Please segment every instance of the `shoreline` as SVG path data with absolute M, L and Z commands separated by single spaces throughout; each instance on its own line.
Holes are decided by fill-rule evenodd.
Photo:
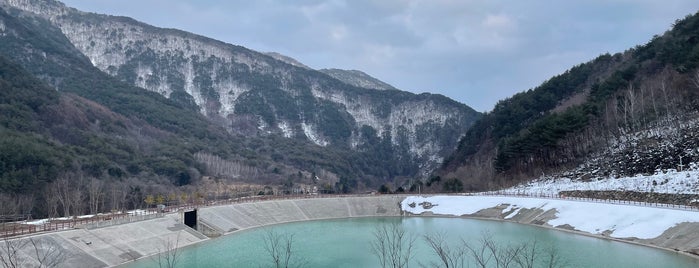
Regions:
M 632 237 L 624 238 L 611 237 L 609 232 L 593 233 L 573 229 L 572 225 L 562 224 L 552 227 L 548 222 L 558 216 L 556 209 L 531 208 L 521 207 L 514 209 L 509 203 L 491 204 L 461 215 L 424 211 L 420 213 L 411 212 L 405 201 L 415 195 L 380 195 L 374 196 L 339 197 L 316 199 L 288 199 L 205 207 L 198 209 L 199 222 L 221 235 L 204 237 L 205 230 L 188 229 L 182 222 L 182 212 L 168 213 L 161 218 L 96 228 L 67 230 L 54 233 L 39 235 L 60 242 L 72 257 L 64 263 L 66 268 L 73 264 L 85 267 L 123 267 L 137 261 L 146 261 L 157 256 L 159 243 L 182 236 L 178 250 L 187 248 L 214 239 L 264 227 L 290 223 L 310 221 L 375 217 L 421 217 L 462 218 L 514 223 L 544 228 L 592 238 L 658 249 L 688 257 L 693 261 L 699 263 L 699 222 L 681 223 L 666 229 L 657 237 L 645 239 Z M 108 241 L 115 238 L 119 240 L 105 244 L 98 241 Z M 440 208 L 449 205 L 445 203 Z
M 405 213 L 412 216 L 429 217 L 452 217 L 515 223 L 544 228 L 599 239 L 658 249 L 686 256 L 699 262 L 699 235 L 696 231 L 699 227 L 699 221 L 681 221 L 665 229 L 657 228 L 663 232 L 653 237 L 639 238 L 634 236 L 618 237 L 610 236 L 615 231 L 616 224 L 610 229 L 601 228 L 594 230 L 598 233 L 577 229 L 564 221 L 561 225 L 554 226 L 548 223 L 559 218 L 559 207 L 541 205 L 533 207 L 529 207 L 516 202 L 500 202 L 482 206 L 471 207 L 458 213 L 452 208 L 457 205 L 467 207 L 471 200 L 449 200 L 439 199 L 442 195 L 432 195 L 428 196 L 411 196 L 418 199 L 411 204 L 402 203 L 411 207 L 405 207 Z M 586 202 L 579 200 L 566 200 L 564 201 L 588 204 L 606 204 L 614 206 L 628 206 L 623 204 Z M 437 207 L 441 204 L 450 208 L 435 212 L 431 207 Z M 665 211 L 678 211 L 674 208 L 648 207 Z M 424 209 L 420 208 L 422 203 L 415 205 L 421 198 L 426 204 Z M 437 197 L 437 200 L 428 200 L 432 197 Z M 521 197 L 520 199 L 528 199 L 531 197 Z M 543 198 L 545 203 L 550 199 Z M 633 224 L 644 224 L 637 222 Z
M 452 215 L 444 215 L 427 213 L 419 214 L 414 214 L 406 212 L 406 215 L 376 216 L 353 216 L 334 218 L 312 219 L 280 222 L 271 224 L 252 227 L 225 233 L 218 237 L 200 241 L 196 243 L 186 245 L 178 248 L 179 250 L 198 245 L 207 241 L 237 234 L 243 232 L 279 225 L 302 222 L 336 220 L 342 219 L 388 217 L 393 218 L 421 217 L 432 218 L 460 218 L 485 221 L 519 224 L 561 232 L 614 242 L 624 243 L 636 246 L 641 246 L 657 250 L 661 250 L 690 258 L 699 262 L 699 255 L 676 249 L 663 247 L 656 245 L 629 240 L 622 238 L 618 238 L 590 233 L 582 231 L 531 223 L 527 223 L 498 218 L 469 215 L 456 216 Z M 122 267 L 130 263 L 155 257 L 158 254 L 154 254 L 136 259 L 113 266 L 107 267 Z
M 537 224 L 520 222 L 505 219 L 467 215 L 458 216 L 450 215 L 442 215 L 436 214 L 430 215 L 416 214 L 412 214 L 407 217 L 423 217 L 446 218 L 460 218 L 498 222 L 504 222 L 525 225 L 549 230 L 565 232 L 565 233 L 584 236 L 608 241 L 617 242 L 638 246 L 648 247 L 654 249 L 662 250 L 673 253 L 683 255 L 696 260 L 699 262 L 699 255 L 693 254 L 689 252 L 671 248 L 663 247 L 656 245 L 629 240 L 590 233 L 582 231 Z

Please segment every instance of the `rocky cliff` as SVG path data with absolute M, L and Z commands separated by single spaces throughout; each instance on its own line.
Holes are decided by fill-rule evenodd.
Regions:
M 368 151 L 380 149 L 378 144 L 390 142 L 389 157 L 398 161 L 409 162 L 424 174 L 439 164 L 446 155 L 453 150 L 459 138 L 480 115 L 471 108 L 440 95 L 424 94 L 418 95 L 397 90 L 375 90 L 377 84 L 350 83 L 299 64 L 290 64 L 277 54 L 266 54 L 179 30 L 157 28 L 128 18 L 82 12 L 55 1 L 21 0 L 4 0 L 9 6 L 42 16 L 57 26 L 76 48 L 101 70 L 121 80 L 160 94 L 198 111 L 228 128 L 230 132 L 246 135 L 278 135 L 288 138 L 309 140 L 318 145 Z

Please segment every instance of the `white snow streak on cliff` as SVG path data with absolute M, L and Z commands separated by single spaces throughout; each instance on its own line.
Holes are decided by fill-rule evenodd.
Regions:
M 278 126 L 282 132 L 283 136 L 287 138 L 289 138 L 293 137 L 294 133 L 292 128 L 288 122 L 284 121 L 280 121 L 278 124 Z M 305 128 L 304 131 L 305 133 Z
M 201 107 L 201 112 L 205 113 L 207 99 L 193 83 L 195 76 L 193 64 L 212 58 L 224 64 L 229 64 L 233 62 L 247 65 L 250 69 L 257 70 L 268 69 L 268 63 L 264 61 L 251 59 L 248 55 L 237 53 L 232 50 L 230 45 L 203 38 L 182 37 L 182 32 L 166 30 L 155 30 L 128 22 L 106 21 L 99 23 L 92 23 L 78 22 L 60 17 L 62 13 L 38 11 L 42 14 L 49 16 L 61 29 L 69 39 L 82 53 L 88 57 L 94 66 L 112 75 L 116 75 L 116 71 L 134 56 L 150 50 L 157 56 L 180 59 L 184 58 L 185 62 L 177 63 L 170 69 L 180 72 L 185 83 L 185 91 L 193 97 L 197 105 Z M 214 66 L 214 70 L 210 73 L 212 81 L 216 81 L 213 86 L 218 95 L 225 99 L 221 100 L 221 115 L 226 116 L 232 112 L 237 98 L 244 91 L 229 81 L 223 83 L 216 78 L 216 72 L 220 66 Z M 168 86 L 166 77 L 161 77 L 148 84 L 148 78 L 153 75 L 154 66 L 139 64 L 135 71 L 137 75 L 136 85 L 167 96 L 173 91 Z M 32 5 L 26 5 L 23 9 L 28 10 Z M 231 91 L 237 94 L 228 96 Z
M 230 79 L 226 79 L 218 83 L 214 86 L 223 90 L 219 93 L 221 106 L 220 110 L 220 114 L 224 117 L 234 113 L 236 101 L 238 97 L 249 90 L 249 89 L 242 87 Z
M 225 117 L 233 113 L 238 98 L 249 89 L 236 84 L 233 70 L 272 75 L 281 79 L 282 89 L 294 96 L 299 93 L 286 84 L 291 75 L 286 69 L 272 68 L 272 58 L 260 57 L 254 52 L 215 40 L 176 30 L 156 28 L 124 18 L 113 17 L 104 20 L 90 16 L 102 16 L 70 9 L 57 2 L 18 0 L 8 0 L 11 5 L 46 17 L 56 24 L 73 44 L 99 69 L 117 77 L 120 68 L 126 68 L 127 73 L 133 71 L 136 75 L 136 85 L 169 97 L 173 90 L 184 89 L 194 100 L 203 114 L 218 114 Z M 369 97 L 349 96 L 344 92 L 328 88 L 320 88 L 319 84 L 311 82 L 312 93 L 315 97 L 343 105 L 357 123 L 357 129 L 367 125 L 377 130 L 377 137 L 389 130 L 394 145 L 399 143 L 398 136 L 402 136 L 409 147 L 409 151 L 417 157 L 430 160 L 428 166 L 441 161 L 439 155 L 442 145 L 429 138 L 422 139 L 416 132 L 422 124 L 430 124 L 427 130 L 444 126 L 446 120 L 459 112 L 450 108 L 441 109 L 430 100 L 403 103 L 398 107 L 390 107 L 394 104 L 380 103 Z M 308 138 L 315 143 L 324 146 L 328 144 L 316 126 L 302 123 L 301 127 Z M 203 89 L 196 79 L 197 75 L 211 78 L 213 92 Z M 356 132 L 350 138 L 349 145 L 354 148 L 360 143 Z M 261 122 L 258 127 L 263 130 L 270 126 Z M 286 130 L 282 130 L 285 136 L 292 135 Z M 79 21 L 76 17 L 84 17 L 89 19 Z M 212 101 L 218 101 L 221 106 L 213 105 Z M 215 100 L 212 93 L 216 93 L 220 97 Z M 225 72 L 232 74 L 225 78 Z M 126 64 L 139 64 L 132 67 Z M 299 126 L 288 126 L 293 129 Z
M 309 140 L 318 145 L 323 146 L 327 146 L 329 143 L 325 140 L 314 130 L 314 126 L 310 124 L 303 122 L 301 125 L 305 135 Z
M 418 142 L 417 135 L 418 126 L 425 124 L 433 124 L 437 126 L 444 126 L 446 120 L 457 112 L 441 109 L 429 101 L 405 102 L 392 108 L 387 118 L 381 118 L 372 111 L 372 101 L 361 97 L 355 100 L 350 100 L 344 93 L 335 91 L 324 91 L 314 88 L 312 92 L 316 98 L 327 100 L 344 105 L 349 113 L 355 120 L 358 126 L 367 125 L 377 130 L 377 136 L 381 136 L 383 132 L 390 129 L 390 133 L 393 138 L 392 142 L 397 145 L 400 128 L 398 126 L 404 126 L 406 132 L 411 153 L 421 157 L 426 157 L 440 163 L 442 158 L 436 156 L 441 147 L 429 138 Z

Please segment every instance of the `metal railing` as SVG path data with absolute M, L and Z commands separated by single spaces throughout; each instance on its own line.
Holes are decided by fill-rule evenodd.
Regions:
M 105 214 L 100 214 L 90 217 L 86 217 L 82 216 L 67 218 L 48 219 L 46 223 L 27 223 L 26 221 L 10 222 L 0 224 L 0 238 L 28 235 L 37 233 L 59 231 L 80 228 L 85 228 L 104 227 L 129 222 L 151 219 L 154 217 L 143 217 L 146 216 L 158 216 L 166 213 L 189 210 L 204 207 L 236 204 L 260 202 L 260 201 L 281 200 L 321 198 L 329 198 L 367 196 L 369 195 L 340 195 L 320 194 L 316 195 L 304 194 L 291 194 L 287 195 L 266 195 L 210 200 L 200 200 L 193 202 L 181 204 L 175 204 L 159 208 L 155 207 L 126 212 Z
M 150 208 L 124 213 L 101 214 L 90 217 L 76 217 L 69 219 L 56 219 L 40 224 L 32 224 L 24 222 L 11 222 L 0 225 L 0 237 L 10 237 L 80 228 L 103 227 L 123 223 L 151 219 L 167 213 L 190 210 L 203 207 L 250 203 L 265 201 L 327 198 L 360 197 L 372 196 L 372 194 L 344 194 L 340 195 L 326 194 L 311 195 L 307 194 L 292 194 L 288 195 L 275 195 L 253 196 L 211 200 L 200 200 L 195 202 L 165 206 L 160 208 Z M 684 205 L 621 200 L 588 198 L 584 197 L 574 197 L 555 194 L 536 194 L 505 191 L 495 191 L 493 192 L 465 193 L 453 193 L 421 194 L 421 196 L 449 195 L 456 196 L 496 196 L 550 199 L 626 205 L 695 211 L 699 211 L 699 207 Z M 417 194 L 406 193 L 396 196 L 412 196 Z
M 565 200 L 580 201 L 592 203 L 601 203 L 625 205 L 629 205 L 647 207 L 655 207 L 659 208 L 683 210 L 694 211 L 699 211 L 699 206 L 683 205 L 667 203 L 661 203 L 638 201 L 594 198 L 570 196 L 555 194 L 541 194 L 521 193 L 506 191 L 495 191 L 493 192 L 472 193 L 462 194 L 458 195 L 472 195 L 476 196 L 480 195 L 485 196 L 495 196 L 518 197 L 535 198 L 550 199 Z

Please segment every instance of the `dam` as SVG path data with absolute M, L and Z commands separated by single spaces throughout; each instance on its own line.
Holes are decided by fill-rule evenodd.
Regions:
M 45 240 L 61 247 L 69 256 L 60 267 L 110 267 L 124 264 L 156 254 L 162 251 L 165 244 L 176 239 L 178 247 L 185 247 L 203 242 L 215 237 L 264 226 L 277 225 L 285 223 L 333 219 L 404 216 L 408 210 L 400 204 L 409 196 L 391 195 L 380 195 L 376 196 L 364 196 L 274 200 L 205 207 L 196 210 L 197 214 L 196 230 L 185 225 L 185 211 L 174 213 L 164 214 L 153 219 L 108 226 L 87 226 L 78 229 L 38 235 L 31 237 L 37 240 Z M 680 224 L 662 232 L 660 236 L 650 239 L 631 238 L 621 239 L 595 234 L 588 235 L 664 248 L 692 255 L 698 247 L 697 231 L 699 224 L 689 222 Z M 557 211 L 522 208 L 515 210 L 507 209 L 510 205 L 488 206 L 465 215 L 465 217 L 502 220 L 581 233 L 570 226 L 547 226 L 546 221 L 555 217 Z M 427 211 L 419 214 L 424 216 L 455 217 Z M 23 252 L 27 256 L 31 256 L 31 252 Z M 699 212 L 686 212 L 693 215 Z M 443 203 L 442 208 L 450 204 Z M 27 263 L 35 261 L 30 258 Z

